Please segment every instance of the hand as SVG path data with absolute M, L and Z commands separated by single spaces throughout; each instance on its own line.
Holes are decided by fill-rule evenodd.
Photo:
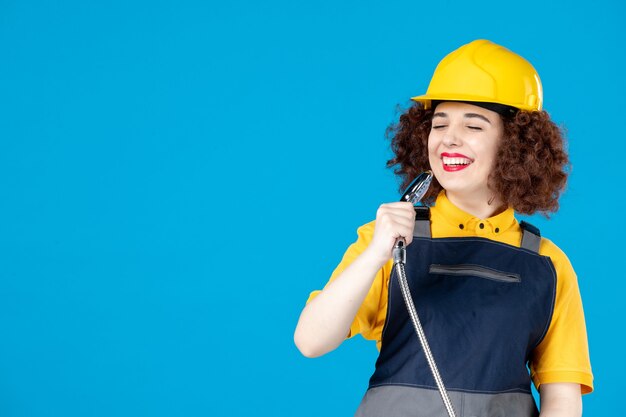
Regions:
M 368 251 L 378 258 L 385 262 L 392 257 L 392 251 L 397 239 L 403 236 L 408 246 L 412 241 L 413 233 L 415 222 L 415 211 L 412 203 L 406 202 L 395 202 L 383 204 L 377 209 L 375 228 L 373 239 L 368 247 Z

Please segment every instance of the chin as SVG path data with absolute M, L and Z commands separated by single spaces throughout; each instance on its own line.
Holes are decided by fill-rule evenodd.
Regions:
M 444 178 L 444 180 L 440 182 L 438 178 L 439 183 L 446 192 L 454 194 L 458 196 L 465 196 L 469 198 L 473 198 L 480 194 L 484 193 L 483 187 L 476 187 L 476 184 L 466 181 L 460 178 L 458 179 L 448 179 Z

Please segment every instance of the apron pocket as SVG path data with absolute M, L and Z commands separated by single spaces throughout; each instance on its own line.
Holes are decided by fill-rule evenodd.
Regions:
M 512 283 L 517 283 L 521 282 L 521 277 L 519 274 L 500 271 L 482 266 L 470 264 L 449 265 L 431 264 L 429 269 L 429 273 L 434 274 L 438 274 L 458 276 L 471 276 L 488 279 L 501 282 Z

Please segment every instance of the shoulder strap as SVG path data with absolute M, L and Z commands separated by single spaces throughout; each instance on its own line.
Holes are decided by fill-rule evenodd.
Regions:
M 430 212 L 429 207 L 425 206 L 415 206 L 414 208 L 416 213 L 415 226 L 413 234 L 414 237 L 422 237 L 431 238 L 430 216 Z
M 521 221 L 520 226 L 522 229 L 522 234 L 521 247 L 532 251 L 538 254 L 541 240 L 540 230 L 536 227 L 525 221 Z

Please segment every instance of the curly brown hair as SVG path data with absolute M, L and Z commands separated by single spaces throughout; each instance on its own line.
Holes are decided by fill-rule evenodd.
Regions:
M 545 111 L 527 111 L 519 110 L 511 116 L 502 116 L 504 127 L 504 135 L 498 150 L 495 167 L 489 178 L 489 188 L 496 192 L 502 201 L 519 213 L 528 214 L 539 212 L 547 217 L 549 213 L 557 211 L 559 196 L 565 187 L 570 167 L 563 133 Z M 421 103 L 415 103 L 399 117 L 399 122 L 390 126 L 387 131 L 395 157 L 386 162 L 388 168 L 397 166 L 394 172 L 403 180 L 400 187 L 401 193 L 419 173 L 430 168 L 428 156 L 428 137 L 431 129 L 432 109 L 425 109 Z M 432 204 L 442 188 L 435 178 L 424 199 L 425 203 Z

